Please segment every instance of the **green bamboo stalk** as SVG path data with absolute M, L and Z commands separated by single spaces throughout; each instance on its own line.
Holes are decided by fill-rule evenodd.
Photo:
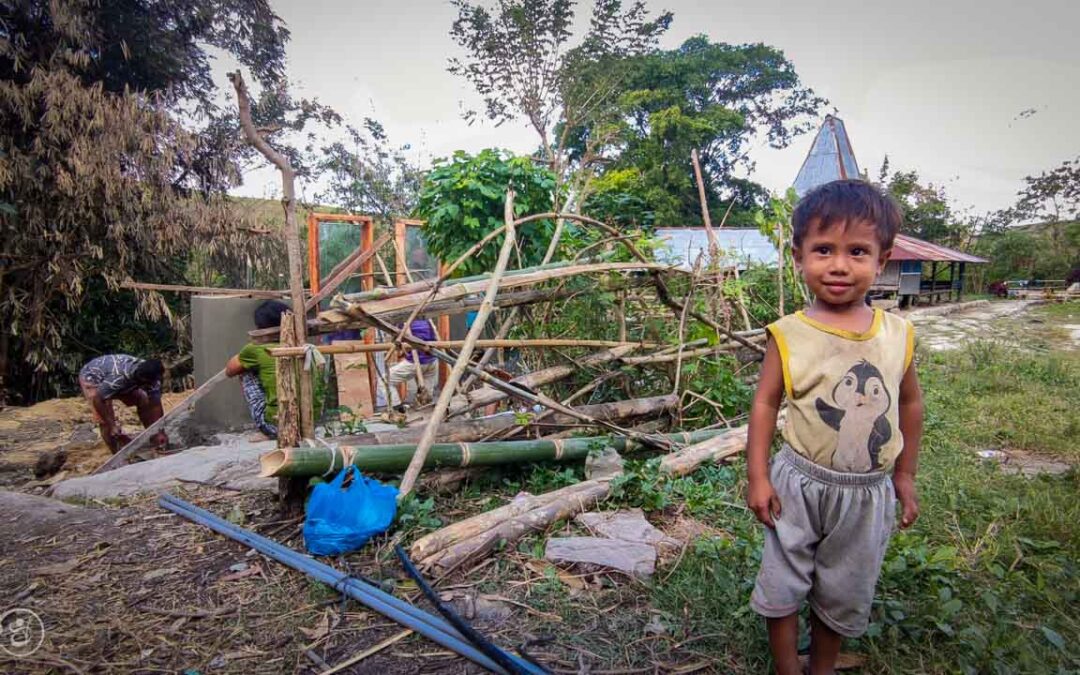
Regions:
M 620 452 L 634 451 L 643 447 L 637 442 L 618 435 L 550 440 L 531 440 L 476 443 L 445 443 L 432 445 L 423 468 L 442 467 L 487 466 L 542 461 L 571 461 L 584 459 L 593 448 L 612 447 Z M 331 475 L 350 463 L 363 471 L 375 473 L 393 473 L 407 468 L 417 444 L 393 444 L 388 445 L 300 447 L 280 449 L 264 454 L 260 459 L 263 477 Z M 726 428 L 665 435 L 666 439 L 674 443 L 693 444 L 726 432 Z

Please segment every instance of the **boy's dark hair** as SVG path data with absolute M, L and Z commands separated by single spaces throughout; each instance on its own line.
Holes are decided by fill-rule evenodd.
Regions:
M 276 300 L 266 300 L 258 305 L 254 313 L 254 322 L 257 328 L 263 329 L 279 327 L 281 322 L 281 315 L 285 312 L 290 311 L 290 307 L 283 302 Z
M 137 382 L 149 384 L 159 381 L 162 377 L 164 370 L 162 362 L 156 359 L 147 359 L 138 364 L 132 373 Z
M 899 208 L 893 199 L 875 186 L 865 181 L 848 179 L 830 182 L 813 189 L 800 200 L 793 213 L 793 246 L 797 249 L 812 226 L 826 229 L 836 224 L 844 224 L 864 221 L 872 223 L 876 229 L 879 241 L 884 251 L 891 248 L 902 223 L 902 216 Z

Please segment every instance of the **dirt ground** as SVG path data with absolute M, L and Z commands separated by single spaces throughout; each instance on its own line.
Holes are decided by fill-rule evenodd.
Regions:
M 62 447 L 67 450 L 67 459 L 60 474 L 54 477 L 51 482 L 91 472 L 107 460 L 110 454 L 98 431 L 90 406 L 81 396 L 48 400 L 29 407 L 11 407 L 0 409 L 0 487 L 23 486 L 34 480 L 33 469 L 41 454 Z M 115 410 L 122 426 L 129 434 L 141 429 L 135 410 L 117 402 Z M 163 395 L 163 407 L 167 411 L 186 398 L 187 393 L 168 393 Z
M 0 649 L 0 671 L 15 673 L 318 673 L 402 634 L 402 627 L 352 601 L 344 601 L 336 591 L 219 535 L 161 509 L 152 496 L 116 504 L 96 502 L 81 508 L 34 496 L 0 493 L 0 596 L 9 599 L 0 609 L 23 606 L 39 614 L 46 628 L 42 647 L 28 658 L 13 659 Z M 502 646 L 517 647 L 528 640 L 540 640 L 529 651 L 560 673 L 722 672 L 726 669 L 694 652 L 693 638 L 681 642 L 639 624 L 656 613 L 636 583 L 618 575 L 557 571 L 539 562 L 536 550 L 509 549 L 438 581 L 439 591 L 463 608 L 475 626 Z M 29 408 L 0 410 L 0 486 L 25 492 L 34 486 L 32 468 L 40 453 L 67 444 L 66 477 L 87 473 L 108 457 L 84 400 L 75 398 L 48 401 Z M 298 550 L 303 550 L 300 518 L 284 518 L 273 495 L 202 487 L 179 496 Z M 408 635 L 341 671 L 348 673 L 479 673 L 477 667 L 417 635 Z M 374 579 L 398 596 L 433 612 L 404 574 L 391 549 L 402 534 L 377 539 L 359 553 L 327 561 L 339 569 Z M 490 507 L 489 497 L 453 495 L 439 500 L 438 515 L 449 521 Z M 688 524 L 676 513 L 663 513 L 653 523 L 675 537 Z M 570 594 L 560 606 L 536 600 L 545 584 L 566 588 Z M 984 319 L 960 315 L 940 330 L 943 344 L 964 321 Z M 730 535 L 700 523 L 693 537 L 722 539 Z M 131 410 L 119 406 L 122 422 L 132 430 L 139 425 Z M 649 665 L 611 670 L 612 654 L 621 662 Z M 938 320 L 922 322 L 921 335 L 937 331 Z M 175 406 L 185 395 L 166 395 L 165 408 Z M 566 524 L 559 532 L 580 533 Z

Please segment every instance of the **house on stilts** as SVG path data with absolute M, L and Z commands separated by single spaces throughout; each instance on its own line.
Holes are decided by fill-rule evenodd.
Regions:
M 929 304 L 961 300 L 967 264 L 986 264 L 989 260 L 903 234 L 898 234 L 891 257 L 872 287 L 870 293 L 876 304 L 887 306 L 910 306 L 924 301 Z M 797 176 L 793 186 L 800 197 L 819 185 L 836 180 L 862 177 L 843 121 L 829 114 L 825 119 Z

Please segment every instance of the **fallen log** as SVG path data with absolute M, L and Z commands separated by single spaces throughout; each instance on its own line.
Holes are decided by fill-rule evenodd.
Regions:
M 581 482 L 539 495 L 524 495 L 517 497 L 507 504 L 464 520 L 456 522 L 422 537 L 414 542 L 410 548 L 410 555 L 417 559 L 427 558 L 457 543 L 482 533 L 509 519 L 522 515 L 551 502 L 574 494 L 581 489 Z
M 509 412 L 487 417 L 441 423 L 437 436 L 443 443 L 478 441 L 490 435 L 520 426 L 524 429 L 529 428 L 530 424 L 521 424 L 520 416 Z M 678 405 L 678 398 L 673 396 L 654 397 L 580 406 L 574 408 L 579 411 L 598 419 L 615 420 L 649 416 L 672 410 Z M 344 445 L 376 445 L 414 443 L 418 441 L 422 433 L 420 426 L 390 431 L 374 432 L 334 438 L 336 443 Z M 546 430 L 548 425 L 569 425 L 578 422 L 575 418 L 553 411 L 544 420 Z
M 591 508 L 610 494 L 611 486 L 610 479 L 585 481 L 576 485 L 576 490 L 522 514 L 503 521 L 476 536 L 456 543 L 420 562 L 423 567 L 435 568 L 442 573 L 448 572 L 462 563 L 490 553 L 506 543 L 514 542 L 530 532 L 544 530 L 553 522 L 567 519 Z
M 423 467 L 444 467 L 487 466 L 503 464 L 554 460 L 561 461 L 584 459 L 594 447 L 609 446 L 622 453 L 643 448 L 643 442 L 620 436 L 602 436 L 551 440 L 529 440 L 480 443 L 433 443 Z M 406 468 L 417 446 L 414 442 L 402 444 L 358 446 L 336 445 L 283 448 L 264 454 L 260 459 L 262 477 L 329 475 L 350 464 L 366 472 L 396 472 Z M 727 430 L 707 430 L 697 432 L 666 435 L 661 438 L 669 442 L 693 444 Z
M 675 476 L 682 476 L 691 473 L 705 463 L 719 463 L 732 456 L 744 451 L 747 444 L 748 424 L 732 428 L 725 433 L 688 446 L 663 457 L 659 468 L 661 472 Z M 777 419 L 778 428 L 783 425 L 786 412 L 782 409 Z

